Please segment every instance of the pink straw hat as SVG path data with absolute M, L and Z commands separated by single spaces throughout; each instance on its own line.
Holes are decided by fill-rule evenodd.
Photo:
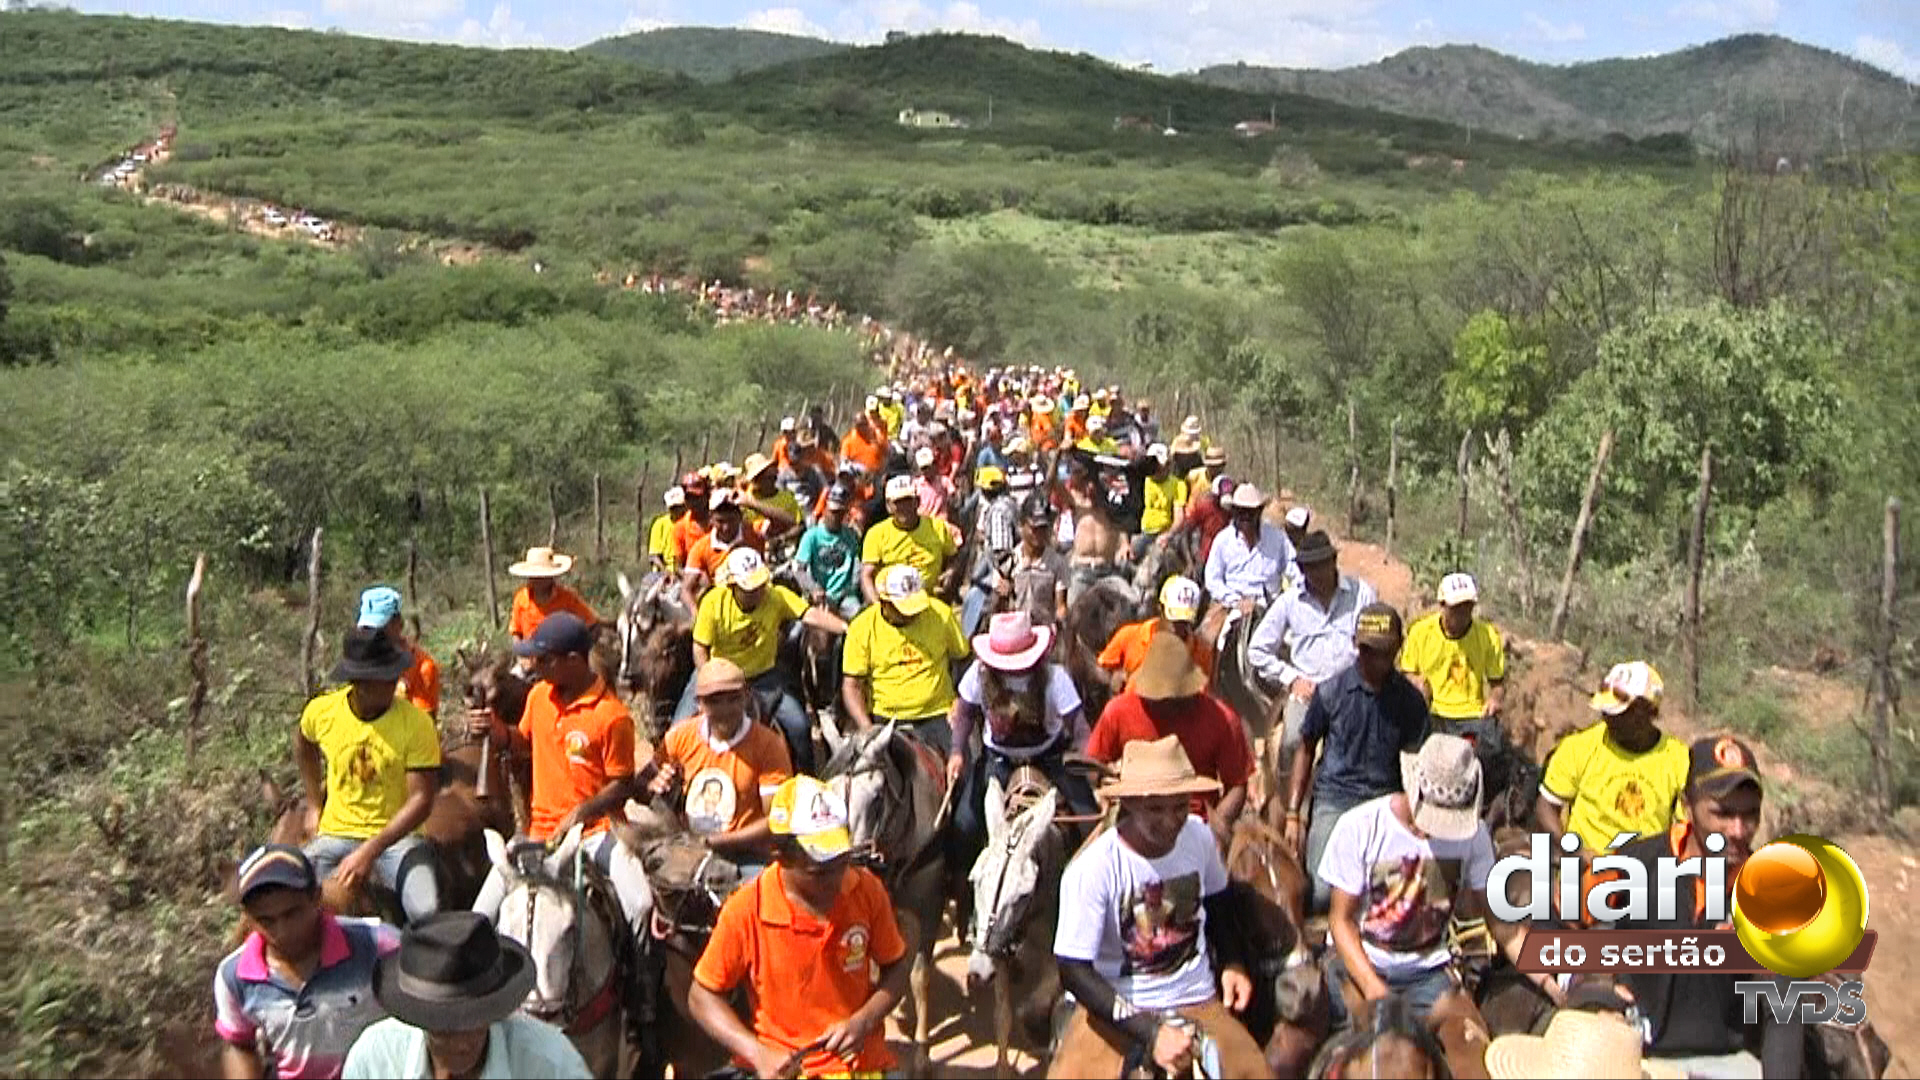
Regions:
M 1046 655 L 1053 643 L 1054 629 L 1048 626 L 1034 627 L 1027 612 L 1014 611 L 993 615 L 988 633 L 975 635 L 972 640 L 973 649 L 980 661 L 990 667 L 1004 671 L 1023 671 L 1032 667 Z

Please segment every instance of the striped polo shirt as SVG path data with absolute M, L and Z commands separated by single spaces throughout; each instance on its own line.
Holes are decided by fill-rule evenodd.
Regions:
M 305 985 L 296 989 L 268 964 L 264 937 L 255 931 L 219 964 L 215 980 L 216 1032 L 228 1044 L 258 1051 L 281 1080 L 316 1080 L 339 1077 L 348 1051 L 363 1029 L 387 1015 L 372 993 L 375 960 L 399 947 L 399 931 L 375 919 L 341 919 L 324 912 L 319 966 Z

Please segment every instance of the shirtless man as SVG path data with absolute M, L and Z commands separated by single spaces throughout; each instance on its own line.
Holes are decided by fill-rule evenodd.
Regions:
M 1122 575 L 1121 560 L 1130 549 L 1126 534 L 1112 521 L 1104 501 L 1094 487 L 1097 475 L 1076 466 L 1066 487 L 1074 521 L 1073 545 L 1071 550 L 1068 603 L 1070 608 L 1085 591 L 1104 577 Z

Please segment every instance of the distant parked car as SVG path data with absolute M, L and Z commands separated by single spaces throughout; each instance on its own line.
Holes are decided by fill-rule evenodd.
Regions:
M 130 161 L 137 163 L 144 163 L 149 159 L 145 153 L 136 153 L 131 156 Z
M 263 219 L 269 224 L 276 227 L 284 226 L 287 221 L 286 215 L 276 208 L 268 207 L 263 213 Z

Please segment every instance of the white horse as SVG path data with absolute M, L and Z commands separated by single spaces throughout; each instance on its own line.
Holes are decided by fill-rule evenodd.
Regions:
M 537 980 L 521 1010 L 564 1030 L 597 1078 L 623 1076 L 626 1043 L 620 966 L 615 946 L 621 941 L 617 902 L 609 893 L 600 904 L 590 900 L 575 860 L 581 854 L 582 825 L 574 825 L 550 855 L 537 848 L 509 853 L 507 842 L 493 829 L 485 832 L 488 855 L 507 883 L 497 922 L 497 931 L 527 947 L 536 967 Z
M 1065 841 L 1053 824 L 1060 794 L 1050 786 L 1039 799 L 1008 818 L 1005 793 L 997 780 L 990 777 L 984 803 L 988 838 L 969 875 L 974 897 L 967 942 L 971 950 L 967 967 L 968 995 L 991 980 L 993 994 L 997 1077 L 1011 1077 L 1010 1053 L 1016 981 L 1022 984 L 1023 1012 L 1040 1009 L 1039 1020 L 1044 1023 L 1047 1009 L 1061 996 L 1053 949 L 1058 917 L 1058 890 L 1066 855 Z

